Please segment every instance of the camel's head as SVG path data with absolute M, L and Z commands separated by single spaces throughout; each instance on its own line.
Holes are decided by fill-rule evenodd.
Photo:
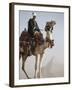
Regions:
M 48 42 L 51 46 L 55 46 L 54 45 L 53 33 L 54 25 L 57 23 L 54 21 L 50 21 L 48 22 L 47 22 L 45 27 L 46 35 L 46 42 Z
M 56 25 L 56 22 L 52 20 L 50 23 L 52 26 Z
M 54 26 L 56 25 L 56 22 L 52 20 L 53 21 L 50 21 L 46 22 L 45 31 L 52 31 Z

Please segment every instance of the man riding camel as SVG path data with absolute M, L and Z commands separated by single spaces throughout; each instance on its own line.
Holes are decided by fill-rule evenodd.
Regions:
M 36 31 L 40 32 L 40 30 L 36 21 L 36 13 L 33 12 L 32 15 L 33 17 L 29 19 L 28 24 L 28 31 L 32 38 L 34 38 L 34 35 L 35 31 Z
M 35 38 L 35 34 L 38 34 L 40 38 L 39 41 L 42 45 L 43 41 L 43 37 L 42 33 L 41 33 L 38 25 L 36 21 L 36 13 L 33 12 L 32 15 L 33 17 L 29 19 L 28 24 L 28 32 L 30 35 L 32 39 L 31 41 L 32 49 L 33 51 L 35 47 L 35 41 L 36 43 Z

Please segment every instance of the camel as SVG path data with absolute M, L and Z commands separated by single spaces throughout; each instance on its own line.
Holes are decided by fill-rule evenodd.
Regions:
M 41 74 L 40 76 L 41 68 L 40 69 L 41 65 L 42 59 L 44 52 L 44 50 L 47 48 L 52 48 L 54 45 L 54 41 L 52 37 L 52 33 L 54 32 L 52 32 L 54 25 L 57 23 L 54 21 L 51 21 L 47 22 L 44 30 L 46 33 L 46 37 L 44 40 L 42 37 L 42 33 L 41 33 L 37 31 L 34 33 L 34 40 L 35 46 L 33 47 L 31 42 L 32 40 L 32 39 L 29 34 L 28 32 L 24 31 L 22 33 L 19 40 L 20 45 L 19 48 L 19 61 L 22 56 L 22 69 L 24 72 L 27 78 L 30 79 L 30 78 L 27 73 L 25 69 L 25 63 L 27 59 L 28 56 L 34 55 L 36 57 L 35 64 L 35 69 L 34 78 L 40 78 Z M 38 57 L 39 54 L 40 56 L 39 63 L 39 67 L 37 67 Z

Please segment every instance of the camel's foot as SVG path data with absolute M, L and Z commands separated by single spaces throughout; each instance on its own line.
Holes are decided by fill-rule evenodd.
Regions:
M 35 74 L 34 77 L 35 78 L 36 78 Z
M 22 69 L 24 72 L 24 67 L 22 65 Z
M 40 73 L 38 71 L 34 76 L 34 78 L 40 78 Z
M 23 66 L 22 69 L 27 78 L 27 79 L 31 79 L 27 74 Z
M 40 73 L 38 71 L 37 76 L 37 78 L 40 78 Z

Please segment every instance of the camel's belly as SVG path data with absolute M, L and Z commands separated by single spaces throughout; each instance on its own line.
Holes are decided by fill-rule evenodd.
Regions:
M 41 45 L 35 48 L 35 54 L 40 54 L 44 52 L 44 48 L 43 45 Z

